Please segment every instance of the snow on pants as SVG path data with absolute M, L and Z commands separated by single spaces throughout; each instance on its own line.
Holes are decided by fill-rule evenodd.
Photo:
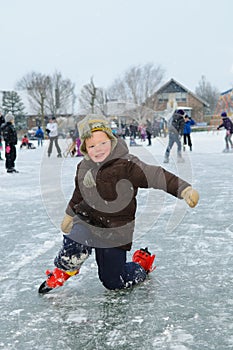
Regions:
M 55 266 L 65 271 L 72 271 L 79 270 L 84 261 L 88 258 L 91 253 L 92 249 L 92 248 L 79 243 L 73 240 L 66 236 L 64 236 L 63 240 L 63 244 L 54 261 Z
M 96 257 L 96 261 L 98 266 L 98 271 L 99 277 L 101 281 L 106 288 L 111 290 L 127 288 L 144 281 L 147 275 L 145 271 L 139 264 L 132 262 L 126 262 L 126 251 L 119 248 L 95 248 Z
M 111 290 L 127 288 L 144 281 L 147 275 L 144 269 L 139 264 L 132 262 L 126 262 L 126 251 L 119 248 L 95 248 L 96 260 L 98 267 L 98 274 L 102 283 L 106 288 Z M 83 263 L 89 256 L 91 254 L 92 248 L 79 243 L 65 236 L 64 235 L 63 245 L 54 261 L 55 266 L 65 271 L 73 271 L 79 269 Z

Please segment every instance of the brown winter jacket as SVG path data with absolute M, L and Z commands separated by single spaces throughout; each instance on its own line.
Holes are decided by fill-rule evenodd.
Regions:
M 74 225 L 81 222 L 86 222 L 92 231 L 91 237 L 95 236 L 94 242 L 89 236 L 86 242 L 95 247 L 117 246 L 127 250 L 131 249 L 135 220 L 135 216 L 137 205 L 136 197 L 139 188 L 152 188 L 162 190 L 176 197 L 181 198 L 181 192 L 190 184 L 159 166 L 149 165 L 143 162 L 129 152 L 126 144 L 122 139 L 118 139 L 117 145 L 106 160 L 101 163 L 95 163 L 91 160 L 83 159 L 78 165 L 75 180 L 75 190 L 65 212 L 69 215 L 74 216 Z

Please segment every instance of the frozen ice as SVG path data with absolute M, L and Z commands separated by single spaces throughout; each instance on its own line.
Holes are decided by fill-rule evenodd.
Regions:
M 16 165 L 19 174 L 7 174 L 4 167 L 4 162 L 0 162 L 0 206 L 1 210 L 0 229 L 1 246 L 0 307 L 1 318 L 0 337 L 0 349 L 8 350 L 55 349 L 63 348 L 68 349 L 102 350 L 109 349 L 137 349 L 208 350 L 212 349 L 225 350 L 233 348 L 233 295 L 232 291 L 233 275 L 232 247 L 233 229 L 232 213 L 233 177 L 233 154 L 223 153 L 225 132 L 192 132 L 193 152 L 184 152 L 185 163 L 177 164 L 175 145 L 172 153 L 170 163 L 163 165 L 164 153 L 168 140 L 163 138 L 153 138 L 151 147 L 130 147 L 130 151 L 151 164 L 160 164 L 190 182 L 200 192 L 200 203 L 193 209 L 187 207 L 185 203 L 159 191 L 151 190 L 139 190 L 135 238 L 132 251 L 127 255 L 130 260 L 134 250 L 147 246 L 156 256 L 155 263 L 157 267 L 144 283 L 132 289 L 121 291 L 107 291 L 99 281 L 93 253 L 82 267 L 80 274 L 69 279 L 64 286 L 42 297 L 36 291 L 45 278 L 45 270 L 53 268 L 53 260 L 61 245 L 62 237 L 60 226 L 66 205 L 73 191 L 76 166 L 80 158 L 57 158 L 55 151 L 49 159 L 46 152 L 47 144 L 34 150 L 18 150 Z M 61 147 L 65 148 L 65 141 L 59 140 Z

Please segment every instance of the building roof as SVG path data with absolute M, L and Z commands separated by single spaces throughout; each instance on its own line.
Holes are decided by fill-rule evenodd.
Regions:
M 226 91 L 221 93 L 220 95 L 222 96 L 230 93 L 233 93 L 233 89 L 230 89 Z
M 204 105 L 209 108 L 209 104 L 205 101 L 199 97 L 191 91 L 175 80 L 176 79 L 171 78 L 171 79 L 157 90 L 156 93 L 157 94 L 164 92 L 168 93 L 177 92 L 184 92 L 188 93 L 198 100 Z

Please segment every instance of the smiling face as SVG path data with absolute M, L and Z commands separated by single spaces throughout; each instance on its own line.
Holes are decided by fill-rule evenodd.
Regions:
M 93 132 L 91 137 L 85 140 L 85 142 L 86 150 L 91 160 L 97 163 L 102 162 L 110 155 L 111 151 L 111 141 L 105 132 L 101 131 L 97 131 Z

